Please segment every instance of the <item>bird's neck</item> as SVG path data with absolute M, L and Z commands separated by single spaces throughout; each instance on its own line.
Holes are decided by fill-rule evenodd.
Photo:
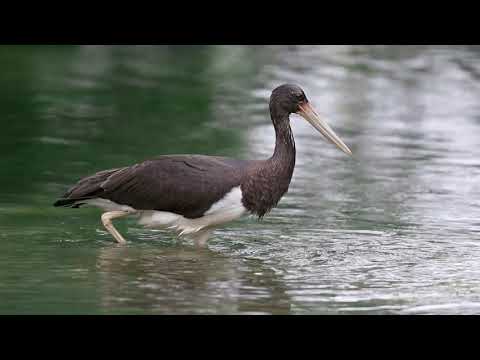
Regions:
M 277 118 L 273 121 L 276 135 L 276 143 L 274 153 L 270 158 L 264 161 L 260 162 L 260 166 L 256 167 L 242 186 L 243 196 L 243 203 L 248 210 L 262 217 L 274 207 L 275 207 L 282 197 L 288 190 L 293 173 L 295 162 L 295 146 L 294 139 L 289 124 L 288 113 L 281 121 Z
M 272 121 L 275 129 L 276 141 L 273 156 L 267 161 L 272 165 L 280 168 L 289 173 L 289 178 L 291 178 L 295 164 L 296 151 L 294 138 L 290 126 L 289 117 L 288 114 L 282 116 L 281 120 Z
M 265 166 L 272 177 L 272 183 L 276 185 L 277 202 L 287 192 L 292 178 L 295 165 L 296 155 L 295 141 L 290 126 L 289 115 L 287 114 L 280 120 L 273 121 L 276 135 L 276 142 L 274 152 L 271 158 L 266 161 Z

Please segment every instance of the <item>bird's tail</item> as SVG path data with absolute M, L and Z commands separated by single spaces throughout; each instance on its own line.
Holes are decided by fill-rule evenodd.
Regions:
M 92 199 L 90 197 L 88 198 L 73 198 L 75 199 L 69 198 L 62 198 L 57 200 L 53 205 L 55 207 L 66 207 L 77 208 L 86 203 L 82 202 L 82 200 Z
M 77 208 L 86 203 L 81 201 L 96 198 L 104 191 L 101 185 L 111 175 L 121 169 L 113 169 L 109 170 L 101 171 L 93 175 L 84 178 L 79 181 L 52 205 L 55 207 L 68 207 Z

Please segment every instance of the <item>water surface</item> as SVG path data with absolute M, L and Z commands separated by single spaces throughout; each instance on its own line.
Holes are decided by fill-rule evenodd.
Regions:
M 192 46 L 139 47 L 67 46 L 1 46 L 0 51 L 0 166 L 0 314 L 65 314 L 480 314 L 480 48 L 471 46 Z M 274 134 L 268 114 L 268 98 L 273 87 L 286 82 L 300 83 L 317 110 L 330 118 L 330 124 L 355 153 L 351 159 L 326 142 L 302 119 L 293 115 L 291 121 L 297 145 L 297 163 L 289 192 L 274 211 L 261 222 L 253 218 L 242 219 L 216 231 L 207 249 L 196 249 L 190 242 L 177 240 L 171 233 L 142 229 L 132 219 L 115 222 L 130 243 L 118 247 L 101 225 L 99 209 L 57 209 L 50 204 L 79 178 L 102 169 L 128 165 L 160 154 L 199 153 L 246 158 L 266 158 L 273 152 Z

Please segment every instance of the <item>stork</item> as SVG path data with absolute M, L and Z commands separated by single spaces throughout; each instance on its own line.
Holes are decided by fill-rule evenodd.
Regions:
M 237 219 L 246 214 L 252 214 L 261 218 L 277 205 L 281 198 L 288 190 L 294 170 L 296 153 L 295 144 L 290 124 L 290 114 L 298 114 L 308 121 L 314 128 L 346 154 L 351 155 L 351 151 L 319 115 L 307 99 L 303 90 L 298 85 L 284 84 L 274 89 L 270 98 L 269 108 L 276 138 L 274 153 L 270 158 L 262 160 L 243 160 L 217 156 L 195 155 L 164 155 L 129 166 L 101 171 L 81 179 L 58 200 L 53 205 L 78 208 L 84 205 L 96 206 L 104 211 L 101 217 L 103 225 L 118 243 L 125 244 L 126 241 L 113 225 L 112 220 L 131 215 L 136 216 L 139 224 L 149 228 L 165 228 L 173 230 L 180 236 L 190 236 L 198 246 L 204 246 L 211 235 L 213 229 Z

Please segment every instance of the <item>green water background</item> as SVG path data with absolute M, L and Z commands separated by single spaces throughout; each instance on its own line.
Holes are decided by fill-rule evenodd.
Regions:
M 480 313 L 480 201 L 480 48 L 473 46 L 342 46 L 0 46 L 0 314 L 219 314 Z M 179 242 L 172 234 L 144 229 L 131 220 L 116 222 L 130 244 L 119 248 L 101 226 L 98 209 L 56 209 L 50 204 L 81 177 L 103 169 L 128 165 L 160 154 L 197 153 L 245 158 L 266 158 L 273 152 L 274 136 L 268 113 L 268 99 L 272 88 L 286 82 L 301 84 L 311 101 L 355 153 L 353 160 L 345 157 L 298 117 L 291 116 L 297 147 L 297 164 L 289 193 L 263 222 L 247 217 L 218 230 L 207 249 L 197 250 L 190 242 Z

